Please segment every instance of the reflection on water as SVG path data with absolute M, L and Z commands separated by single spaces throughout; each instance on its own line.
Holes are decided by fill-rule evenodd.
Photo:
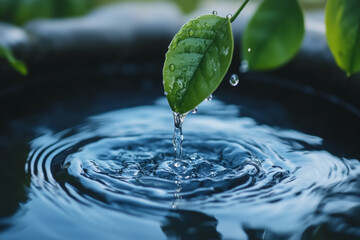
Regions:
M 183 127 L 185 137 L 182 164 L 175 164 L 172 142 L 173 123 L 171 114 L 164 97 L 154 105 L 133 107 L 90 117 L 86 123 L 60 132 L 45 132 L 31 142 L 31 149 L 26 166 L 26 172 L 32 178 L 28 196 L 29 200 L 25 205 L 26 213 L 16 218 L 17 224 L 27 226 L 19 231 L 12 229 L 2 233 L 5 238 L 21 238 L 28 235 L 39 237 L 85 238 L 96 239 L 106 232 L 107 238 L 118 238 L 120 233 L 123 239 L 146 239 L 150 236 L 156 239 L 274 239 L 321 239 L 328 235 L 360 237 L 359 211 L 360 203 L 359 161 L 335 155 L 324 148 L 322 138 L 293 130 L 260 124 L 250 117 L 239 117 L 240 106 L 223 104 L 220 100 L 203 103 L 197 115 L 187 117 Z M 77 229 L 70 235 L 64 230 L 70 227 Z
M 214 218 L 198 212 L 191 211 L 175 210 L 177 211 L 172 211 L 167 215 L 163 225 L 162 224 L 161 228 L 166 235 L 168 239 L 186 239 L 191 240 L 214 239 L 212 240 L 222 239 L 220 233 L 216 230 L 217 226 L 217 220 Z

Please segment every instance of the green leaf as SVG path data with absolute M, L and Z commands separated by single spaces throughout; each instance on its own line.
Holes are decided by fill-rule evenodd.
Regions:
M 360 0 L 328 0 L 325 11 L 326 34 L 329 46 L 337 64 L 349 75 L 360 72 Z
M 233 52 L 233 39 L 231 25 L 229 19 L 213 15 L 204 15 L 187 22 L 175 36 L 172 41 L 167 52 L 163 70 L 163 75 L 164 87 L 170 107 L 175 112 L 182 114 L 192 110 L 211 94 L 215 91 L 224 77 L 231 63 Z
M 245 30 L 242 45 L 242 54 L 245 60 L 247 60 L 249 66 L 249 70 L 269 70 L 279 67 L 283 65 L 293 58 L 300 48 L 305 31 L 303 14 L 300 6 L 297 0 L 264 0 L 255 13 Z
M 199 0 L 173 0 L 177 5 L 183 13 L 188 14 L 192 12 L 197 9 L 197 8 L 199 4 Z
M 2 46 L 0 46 L 0 58 L 5 58 L 11 65 L 11 66 L 21 74 L 23 75 L 27 75 L 28 72 L 27 69 L 26 65 L 21 61 L 17 60 L 13 55 L 11 51 L 9 49 Z

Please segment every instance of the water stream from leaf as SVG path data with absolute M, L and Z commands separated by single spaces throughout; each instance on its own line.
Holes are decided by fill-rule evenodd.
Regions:
M 184 121 L 187 114 L 181 114 L 174 112 L 173 111 L 174 123 L 174 130 L 173 139 L 174 153 L 175 166 L 178 161 L 182 161 L 182 145 L 184 137 L 183 136 L 182 129 L 182 125 Z

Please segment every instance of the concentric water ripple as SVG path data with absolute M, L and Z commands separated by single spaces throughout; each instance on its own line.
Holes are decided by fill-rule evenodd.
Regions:
M 195 210 L 216 216 L 220 220 L 228 221 L 235 218 L 240 223 L 287 234 L 300 233 L 309 226 L 322 221 L 343 205 L 344 197 L 332 197 L 334 189 L 338 188 L 336 192 L 348 196 L 346 204 L 359 209 L 359 184 L 354 184 L 360 173 L 360 165 L 358 159 L 346 159 L 335 156 L 323 149 L 321 138 L 292 130 L 275 128 L 264 125 L 258 125 L 252 118 L 238 117 L 240 108 L 215 101 L 204 104 L 197 115 L 187 117 L 184 124 L 184 161 L 180 164 L 174 162 L 172 139 L 173 124 L 171 113 L 162 99 L 157 105 L 123 109 L 92 117 L 85 124 L 57 133 L 47 132 L 32 142 L 32 151 L 27 162 L 27 171 L 31 175 L 32 189 L 38 189 L 36 193 L 61 206 L 63 201 L 82 206 L 90 206 L 94 204 L 110 209 L 135 215 L 151 217 L 164 215 L 171 209 Z M 360 229 L 348 225 L 357 234 Z

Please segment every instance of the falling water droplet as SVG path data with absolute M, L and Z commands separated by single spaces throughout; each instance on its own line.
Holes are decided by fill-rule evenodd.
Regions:
M 229 81 L 232 86 L 237 86 L 239 82 L 239 78 L 237 74 L 232 74 Z
M 241 63 L 240 68 L 239 66 L 239 70 L 241 73 L 245 73 L 249 71 L 249 65 L 247 60 L 243 60 Z
M 188 33 L 189 33 L 190 36 L 193 36 L 195 32 L 194 31 L 193 29 L 189 29 Z
M 174 64 L 170 64 L 169 67 L 170 70 L 173 71 L 175 70 L 175 65 Z
M 251 48 L 248 48 L 248 52 L 251 52 Z
M 212 13 L 213 15 L 217 15 L 218 13 L 215 9 Z
M 213 97 L 211 93 L 205 100 L 206 101 L 211 101 Z
M 230 15 L 229 13 L 226 17 L 229 19 L 233 18 L 232 17 L 231 13 Z

